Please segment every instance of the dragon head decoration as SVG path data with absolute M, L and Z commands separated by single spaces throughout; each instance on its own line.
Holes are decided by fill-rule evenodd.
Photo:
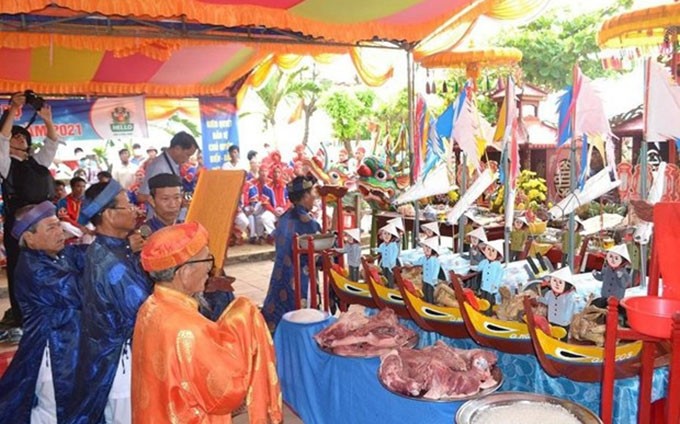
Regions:
M 402 189 L 407 187 L 409 183 L 409 175 L 401 175 L 395 176 L 391 168 L 378 158 L 372 156 L 365 158 L 363 164 L 357 169 L 358 177 L 357 186 L 364 199 L 370 204 L 373 209 L 386 210 L 390 208 L 393 201 Z

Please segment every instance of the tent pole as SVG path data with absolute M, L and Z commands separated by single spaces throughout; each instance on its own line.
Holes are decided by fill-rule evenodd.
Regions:
M 410 184 L 412 187 L 416 180 L 414 173 L 414 138 L 415 116 L 415 67 L 413 55 L 413 48 L 409 47 L 406 51 L 407 55 L 407 83 L 408 105 L 408 140 L 410 172 Z M 414 208 L 415 214 L 414 219 L 413 230 L 411 236 L 412 248 L 417 246 L 419 231 L 419 205 L 417 199 L 414 203 Z

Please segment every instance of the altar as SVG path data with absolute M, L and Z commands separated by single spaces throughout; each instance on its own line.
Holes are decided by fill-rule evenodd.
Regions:
M 312 336 L 336 320 L 332 317 L 322 322 L 313 324 L 300 324 L 281 320 L 274 337 L 277 359 L 277 367 L 284 400 L 302 419 L 306 424 L 363 423 L 406 423 L 451 424 L 458 409 L 464 402 L 431 402 L 406 398 L 392 393 L 383 387 L 378 378 L 379 358 L 347 358 L 329 354 L 319 349 Z M 600 383 L 577 383 L 565 378 L 553 378 L 545 373 L 533 355 L 513 355 L 496 352 L 504 381 L 499 391 L 523 391 L 547 394 L 571 400 L 599 413 L 600 405 Z M 639 382 L 637 378 L 617 380 L 615 388 L 614 422 L 621 424 L 635 424 L 637 420 Z M 435 333 L 425 332 L 410 321 L 402 320 L 403 324 L 417 331 L 420 337 L 418 347 L 430 345 L 439 340 L 458 348 L 480 348 L 469 339 L 450 339 Z M 665 396 L 668 379 L 667 368 L 655 370 L 652 397 L 653 401 Z

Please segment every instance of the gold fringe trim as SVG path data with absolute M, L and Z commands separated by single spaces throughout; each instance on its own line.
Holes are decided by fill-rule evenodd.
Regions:
M 451 10 L 427 21 L 415 24 L 387 24 L 376 21 L 371 21 L 348 24 L 331 24 L 297 16 L 287 10 L 248 5 L 218 5 L 208 4 L 193 0 L 157 0 L 153 1 L 125 0 L 7 0 L 3 2 L 3 13 L 13 14 L 35 12 L 53 4 L 79 12 L 100 13 L 104 15 L 133 16 L 143 16 L 159 19 L 177 18 L 183 16 L 190 21 L 232 27 L 255 25 L 271 28 L 288 29 L 305 34 L 341 42 L 353 43 L 372 39 L 376 37 L 383 39 L 406 40 L 412 42 L 421 40 L 436 29 L 445 24 L 450 24 L 451 17 L 457 15 L 461 10 Z M 500 0 L 473 0 L 473 3 L 487 3 L 491 5 Z

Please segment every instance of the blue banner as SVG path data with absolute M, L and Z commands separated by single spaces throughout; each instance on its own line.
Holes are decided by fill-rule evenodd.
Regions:
M 148 133 L 144 105 L 144 100 L 142 96 L 132 97 L 88 99 L 50 100 L 48 102 L 52 109 L 53 119 L 56 131 L 60 139 L 64 141 L 77 141 L 107 139 L 116 139 L 120 137 L 147 137 Z M 41 139 L 46 135 L 47 130 L 41 118 L 37 117 L 29 129 L 32 136 Z M 31 106 L 24 106 L 21 115 L 16 121 L 17 125 L 26 126 L 34 112 Z
M 204 162 L 204 166 L 209 169 L 217 169 L 221 168 L 223 164 L 229 160 L 228 151 L 229 147 L 233 145 L 239 146 L 239 140 L 237 124 L 237 110 L 234 98 L 206 98 L 199 98 L 202 133 L 202 149 Z

